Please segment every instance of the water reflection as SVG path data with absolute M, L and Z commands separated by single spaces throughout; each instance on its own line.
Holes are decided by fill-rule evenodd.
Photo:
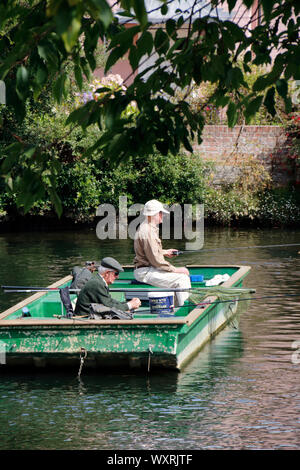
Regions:
M 32 374 L 28 376 L 8 375 L 2 385 L 2 399 L 0 403 L 0 418 L 1 428 L 10 430 L 1 437 L 1 448 L 46 448 L 103 448 L 173 448 L 179 445 L 185 447 L 187 433 L 191 433 L 195 420 L 201 411 L 201 420 L 205 420 L 217 403 L 213 398 L 213 389 L 221 378 L 227 375 L 228 365 L 233 363 L 241 354 L 240 332 L 226 328 L 212 343 L 205 346 L 203 353 L 194 359 L 183 373 L 163 373 L 117 374 L 107 375 L 83 374 L 80 379 L 74 376 L 59 373 L 42 375 Z

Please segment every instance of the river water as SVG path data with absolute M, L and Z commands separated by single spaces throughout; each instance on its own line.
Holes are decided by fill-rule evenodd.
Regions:
M 269 295 L 273 298 L 252 300 L 251 305 L 242 311 L 238 328 L 231 324 L 199 352 L 181 373 L 163 372 L 131 374 L 85 373 L 84 369 L 80 380 L 72 374 L 29 372 L 20 374 L 4 371 L 4 365 L 0 365 L 0 449 L 50 449 L 149 450 L 248 449 L 300 449 L 300 252 L 300 247 L 262 248 L 187 254 L 179 256 L 173 264 L 231 264 L 250 265 L 252 269 L 243 285 L 256 288 L 256 296 Z M 92 230 L 76 232 L 29 232 L 0 234 L 0 282 L 7 285 L 47 285 L 70 273 L 72 267 L 91 259 L 99 260 L 104 256 L 113 256 L 126 265 L 133 260 L 133 245 L 131 240 L 99 241 Z M 208 228 L 205 232 L 205 249 L 261 245 L 300 243 L 300 230 L 241 230 Z M 22 294 L 5 294 L 0 291 L 0 312 L 24 298 Z M 184 242 L 164 242 L 164 247 L 184 249 Z

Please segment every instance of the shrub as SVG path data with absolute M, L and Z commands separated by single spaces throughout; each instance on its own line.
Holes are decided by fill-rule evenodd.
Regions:
M 253 224 L 261 226 L 295 226 L 299 226 L 300 220 L 300 204 L 299 195 L 293 188 L 277 189 L 268 189 L 258 193 L 254 192 L 246 194 L 243 196 L 234 190 L 226 191 L 223 189 L 217 189 L 211 188 L 206 192 L 205 205 L 205 217 L 207 222 L 219 225 L 245 225 Z
M 29 103 L 30 110 L 22 125 L 13 120 L 8 110 L 0 110 L 5 125 L 0 128 L 0 161 L 6 145 L 17 140 L 33 145 L 42 145 L 45 149 L 45 171 L 41 178 L 48 179 L 50 170 L 47 165 L 54 162 L 57 173 L 57 192 L 62 201 L 65 217 L 75 222 L 88 222 L 95 217 L 96 209 L 100 204 L 109 203 L 118 208 L 119 196 L 126 195 L 128 204 L 143 203 L 150 199 L 159 199 L 170 206 L 175 203 L 204 204 L 206 223 L 226 225 L 248 223 L 258 223 L 264 225 L 295 225 L 300 222 L 300 202 L 295 190 L 271 190 L 269 176 L 261 162 L 254 158 L 243 159 L 239 156 L 236 161 L 241 171 L 241 177 L 233 184 L 217 188 L 212 185 L 214 164 L 203 160 L 200 156 L 183 153 L 164 156 L 158 153 L 132 159 L 115 167 L 111 166 L 106 155 L 84 156 L 84 151 L 93 145 L 100 136 L 99 127 L 91 127 L 85 132 L 78 128 L 71 130 L 65 127 L 65 105 L 53 107 L 45 98 L 41 106 Z M 16 203 L 18 196 L 17 190 L 8 192 L 0 179 L 0 218 L 17 216 Z M 33 206 L 29 214 L 40 216 L 55 216 L 51 201 L 45 191 Z M 291 121 L 290 129 L 294 137 L 292 152 L 299 153 L 299 119 L 294 117 Z M 32 162 L 25 159 L 14 167 L 15 175 L 21 175 Z M 66 105 L 73 106 L 77 104 L 71 101 Z M 210 88 L 206 93 L 212 93 Z
M 177 203 L 182 204 L 187 203 L 194 204 L 202 202 L 206 186 L 210 180 L 210 176 L 212 169 L 212 163 L 204 162 L 198 155 L 188 155 L 183 153 L 176 156 L 169 155 L 165 157 L 159 154 L 154 154 L 142 159 L 136 159 L 132 164 L 136 172 L 136 179 L 130 191 L 134 200 L 143 203 L 152 198 L 159 199 L 170 205 Z
M 281 188 L 270 191 L 266 191 L 261 194 L 259 200 L 259 209 L 257 215 L 257 220 L 264 224 L 283 226 L 299 226 L 300 220 L 300 202 L 299 193 L 293 188 Z

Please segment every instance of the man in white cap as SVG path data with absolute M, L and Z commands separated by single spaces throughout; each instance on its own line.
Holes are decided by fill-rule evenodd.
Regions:
M 145 204 L 143 212 L 145 218 L 135 235 L 134 247 L 135 253 L 134 264 L 135 268 L 134 273 L 136 280 L 158 287 L 162 287 L 178 289 L 187 289 L 191 288 L 189 273 L 188 269 L 184 267 L 177 268 L 165 260 L 165 256 L 171 258 L 176 256 L 176 249 L 163 250 L 161 241 L 159 237 L 159 232 L 158 225 L 162 222 L 164 213 L 169 213 L 158 200 L 150 200 Z M 187 290 L 182 292 L 176 292 L 176 304 L 179 306 L 183 305 L 185 300 L 190 296 Z

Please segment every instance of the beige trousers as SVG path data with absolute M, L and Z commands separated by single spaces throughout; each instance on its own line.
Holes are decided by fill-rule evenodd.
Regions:
M 146 283 L 157 287 L 175 289 L 186 289 L 191 288 L 191 284 L 189 276 L 185 274 L 180 273 L 168 272 L 151 267 L 142 267 L 134 270 L 134 275 L 137 281 Z M 189 292 L 187 291 L 185 292 L 176 292 L 174 301 L 176 306 L 182 306 L 189 296 Z

